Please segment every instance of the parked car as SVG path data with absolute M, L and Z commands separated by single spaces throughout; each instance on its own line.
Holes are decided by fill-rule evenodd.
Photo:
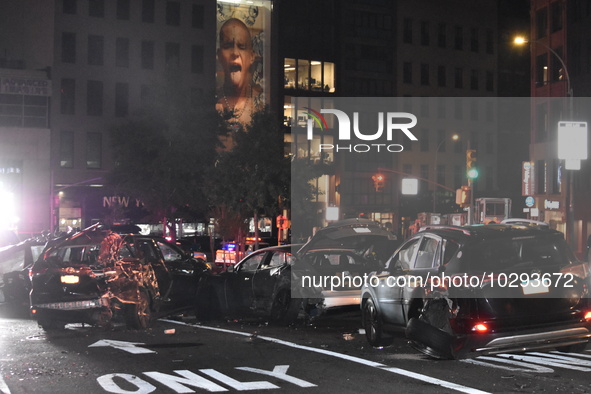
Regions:
M 337 223 L 318 231 L 314 237 L 305 245 L 287 245 L 264 248 L 256 251 L 246 257 L 235 266 L 230 265 L 225 272 L 209 277 L 203 284 L 197 314 L 199 318 L 209 318 L 217 315 L 232 316 L 244 316 L 255 315 L 262 316 L 278 323 L 287 324 L 294 322 L 302 309 L 312 316 L 318 316 L 334 308 L 360 305 L 360 284 L 345 280 L 354 276 L 360 277 L 378 268 L 380 264 L 378 254 L 388 256 L 396 246 L 392 242 L 396 237 L 373 221 L 355 219 Z
M 207 268 L 203 261 L 198 261 L 178 247 L 162 238 L 132 234 L 121 235 L 100 225 L 96 225 L 72 235 L 47 248 L 42 257 L 36 261 L 30 271 L 32 287 L 30 295 L 31 312 L 41 327 L 47 330 L 63 328 L 66 323 L 78 322 L 101 325 L 108 325 L 114 319 L 122 318 L 130 328 L 142 329 L 148 326 L 153 316 L 194 308 L 197 285 Z
M 29 293 L 31 286 L 28 273 L 30 268 L 41 254 L 45 246 L 45 241 L 33 238 L 11 245 L 0 248 L 0 303 L 4 303 L 16 308 L 22 308 L 28 311 L 29 301 Z
M 518 223 L 460 227 L 450 226 L 426 226 L 400 246 L 389 259 L 383 272 L 374 273 L 362 288 L 362 320 L 368 342 L 374 346 L 383 346 L 391 342 L 394 331 L 403 328 L 413 348 L 433 357 L 446 359 L 496 353 L 554 348 L 563 351 L 583 351 L 591 336 L 591 310 L 589 304 L 589 280 L 587 266 L 578 261 L 567 245 L 562 234 L 545 226 Z

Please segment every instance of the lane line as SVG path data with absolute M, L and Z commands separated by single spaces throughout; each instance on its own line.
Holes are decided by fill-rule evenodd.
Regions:
M 6 384 L 1 375 L 0 378 L 0 393 L 5 394 L 11 394 L 10 390 Z
M 367 366 L 390 372 L 410 378 L 415 379 L 454 390 L 470 394 L 490 394 L 487 392 L 483 391 L 421 374 L 398 368 L 392 367 L 376 362 L 349 355 L 343 354 L 328 350 L 302 345 L 271 337 L 261 336 L 260 335 L 256 338 L 278 344 L 298 349 L 317 353 L 353 362 Z M 253 334 L 238 331 L 202 325 L 188 323 L 165 319 L 159 320 L 170 323 L 220 332 L 249 337 Z

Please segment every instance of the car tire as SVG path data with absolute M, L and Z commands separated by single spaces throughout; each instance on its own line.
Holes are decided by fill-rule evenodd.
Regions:
M 151 317 L 151 306 L 150 297 L 147 291 L 142 288 L 138 290 L 138 303 L 129 304 L 126 309 L 126 324 L 129 329 L 144 329 L 148 327 L 150 323 Z
M 294 323 L 296 321 L 302 306 L 302 299 L 296 298 L 292 298 L 290 289 L 283 289 L 277 293 L 272 305 L 270 314 L 271 322 L 276 324 L 287 325 Z
M 555 349 L 559 351 L 559 352 L 570 353 L 580 353 L 584 352 L 587 347 L 588 343 L 589 342 L 585 342 L 583 343 L 582 343 L 570 345 L 558 347 Z
M 47 319 L 43 319 L 38 321 L 38 324 L 44 331 L 49 332 L 56 331 L 60 331 L 65 329 L 65 323 L 58 321 Z
M 362 312 L 362 325 L 365 330 L 365 335 L 368 342 L 375 347 L 380 347 L 390 345 L 393 341 L 393 337 L 385 334 L 383 328 L 383 322 L 375 304 L 372 298 L 369 298 L 364 301 Z
M 428 323 L 418 318 L 412 318 L 408 323 L 405 332 L 406 336 L 410 341 L 411 346 L 417 350 L 431 357 L 439 359 L 454 359 L 452 348 L 453 336 L 447 332 L 435 327 Z

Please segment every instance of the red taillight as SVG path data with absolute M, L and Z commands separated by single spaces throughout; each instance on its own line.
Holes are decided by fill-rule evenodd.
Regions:
M 591 320 L 591 311 L 587 311 L 586 313 L 585 311 L 584 318 L 584 319 L 588 321 Z
M 28 273 L 29 279 L 30 280 L 32 280 L 33 277 L 38 274 L 43 274 L 47 272 L 47 268 L 43 268 L 45 269 L 39 269 L 34 271 L 33 269 L 29 269 Z
M 486 332 L 488 331 L 488 327 L 486 324 L 482 323 L 477 323 L 472 327 L 472 331 L 481 332 Z

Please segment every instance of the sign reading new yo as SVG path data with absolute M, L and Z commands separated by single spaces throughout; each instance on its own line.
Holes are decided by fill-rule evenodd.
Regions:
M 307 140 L 313 140 L 313 133 L 314 121 L 322 131 L 328 127 L 326 120 L 322 114 L 331 114 L 335 115 L 338 122 L 338 142 L 350 142 L 347 144 L 320 144 L 320 151 L 334 150 L 336 152 L 343 151 L 361 153 L 373 151 L 377 152 L 384 151 L 395 153 L 403 151 L 404 147 L 400 144 L 374 143 L 366 143 L 354 144 L 350 143 L 353 137 L 358 140 L 365 141 L 377 141 L 381 139 L 385 130 L 385 137 L 387 141 L 392 141 L 394 133 L 400 131 L 412 141 L 418 141 L 417 137 L 409 130 L 417 124 L 417 120 L 416 116 L 410 113 L 402 112 L 377 112 L 377 118 L 378 122 L 377 131 L 373 131 L 366 134 L 360 130 L 359 112 L 353 112 L 353 120 L 352 125 L 349 116 L 343 111 L 335 109 L 321 109 L 320 112 L 314 110 L 306 107 L 309 118 L 307 122 Z M 400 120 L 407 120 L 407 122 L 400 123 Z

